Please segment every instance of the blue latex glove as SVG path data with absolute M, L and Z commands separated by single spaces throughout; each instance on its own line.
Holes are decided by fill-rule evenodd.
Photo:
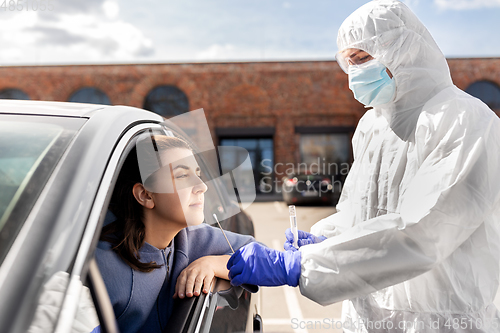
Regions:
M 279 286 L 287 284 L 294 287 L 298 285 L 301 269 L 301 255 L 300 251 L 294 252 L 288 251 L 284 252 L 275 250 L 264 246 L 256 242 L 253 242 L 244 246 L 235 252 L 228 261 L 227 266 L 232 285 L 238 286 L 242 284 L 252 284 L 262 286 Z
M 299 248 L 302 246 L 310 244 L 314 244 L 319 243 L 327 239 L 325 236 L 320 236 L 318 237 L 310 233 L 304 231 L 298 230 L 298 244 Z M 286 239 L 287 239 L 285 243 L 284 244 L 284 249 L 287 251 L 297 251 L 297 250 L 293 245 L 294 237 L 292 232 L 290 228 L 288 228 L 285 232 Z

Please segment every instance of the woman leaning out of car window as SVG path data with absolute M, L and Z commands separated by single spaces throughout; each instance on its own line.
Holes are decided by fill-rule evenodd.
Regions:
M 208 188 L 201 179 L 199 166 L 189 145 L 181 139 L 158 135 L 151 135 L 139 140 L 126 159 L 120 173 L 111 199 L 110 208 L 96 253 L 96 259 L 108 291 L 120 332 L 163 332 L 172 311 L 173 299 L 196 296 L 202 292 L 208 293 L 213 276 L 228 279 L 227 263 L 231 251 L 220 230 L 203 223 L 204 195 Z M 253 241 L 253 237 L 227 232 L 230 243 L 236 248 Z

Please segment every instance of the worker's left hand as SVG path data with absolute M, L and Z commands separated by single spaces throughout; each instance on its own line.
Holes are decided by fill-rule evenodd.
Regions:
M 299 251 L 295 252 L 288 251 L 284 252 L 278 251 L 264 246 L 256 242 L 253 242 L 244 246 L 235 252 L 228 261 L 227 266 L 232 285 L 238 286 L 242 284 L 252 284 L 262 286 L 279 286 L 287 284 L 294 287 L 298 285 L 301 269 L 301 254 Z
M 297 243 L 299 248 L 305 245 L 314 244 L 319 243 L 327 239 L 325 236 L 316 236 L 310 233 L 298 229 L 298 238 Z M 287 251 L 297 251 L 293 244 L 294 242 L 294 236 L 290 228 L 285 230 L 286 241 L 284 244 L 284 249 Z

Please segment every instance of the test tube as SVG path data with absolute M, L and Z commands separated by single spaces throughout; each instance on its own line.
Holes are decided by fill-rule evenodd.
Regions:
M 297 225 L 296 210 L 294 205 L 290 205 L 289 208 L 290 221 L 291 229 L 294 239 L 293 246 L 298 249 L 299 248 L 298 245 L 297 240 L 298 242 L 298 230 Z

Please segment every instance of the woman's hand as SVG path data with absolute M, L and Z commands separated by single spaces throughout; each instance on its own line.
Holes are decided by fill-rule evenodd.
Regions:
M 203 288 L 203 293 L 208 293 L 212 280 L 215 276 L 221 278 L 228 279 L 228 271 L 226 267 L 228 261 L 230 257 L 229 255 L 221 255 L 219 256 L 207 256 L 199 258 L 193 262 L 182 271 L 177 279 L 175 289 L 174 298 L 180 298 L 196 296 L 199 296 Z

